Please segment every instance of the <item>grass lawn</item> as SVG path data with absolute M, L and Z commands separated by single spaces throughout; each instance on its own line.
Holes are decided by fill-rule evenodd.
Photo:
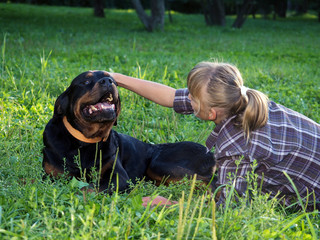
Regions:
M 320 220 L 317 212 L 293 212 L 285 208 L 275 199 L 268 200 L 268 196 L 261 195 L 258 188 L 254 189 L 254 200 L 242 199 L 236 204 L 232 190 L 225 209 L 216 209 L 211 197 L 202 190 L 192 190 L 194 185 L 189 179 L 175 185 L 155 187 L 146 181 L 132 187 L 133 192 L 108 196 L 101 194 L 83 194 L 79 189 L 81 183 L 58 181 L 54 183 L 42 180 L 42 133 L 45 125 L 52 116 L 55 99 L 69 84 L 74 77 L 84 71 L 96 69 L 118 72 L 159 82 L 178 88 L 186 87 L 186 75 L 198 61 L 211 60 L 227 61 L 237 65 L 244 76 L 246 86 L 265 92 L 271 99 L 304 114 L 320 124 L 320 25 L 315 14 L 278 20 L 264 19 L 248 19 L 241 31 L 230 28 L 233 18 L 227 18 L 227 27 L 206 27 L 202 15 L 191 15 L 173 14 L 173 23 L 169 23 L 167 18 L 164 32 L 149 33 L 144 30 L 134 11 L 106 10 L 106 19 L 93 18 L 93 9 L 23 5 L 0 3 L 0 211 L 0 239 L 11 239 L 190 239 L 317 239 L 320 234 L 319 226 Z M 124 89 L 120 89 L 122 109 L 116 130 L 150 143 L 172 142 L 190 140 L 203 144 L 215 125 L 198 120 L 193 116 L 176 115 L 172 110 L 154 104 Z M 179 201 L 178 205 L 167 208 L 145 208 L 141 206 L 143 196 L 158 194 Z

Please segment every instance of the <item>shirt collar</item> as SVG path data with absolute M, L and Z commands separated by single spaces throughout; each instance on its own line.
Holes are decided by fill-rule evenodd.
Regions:
M 212 150 L 212 149 L 216 144 L 217 139 L 223 129 L 225 129 L 226 125 L 228 125 L 236 116 L 236 115 L 222 121 L 221 123 L 217 124 L 213 131 L 211 132 L 206 141 L 206 146 L 208 151 Z

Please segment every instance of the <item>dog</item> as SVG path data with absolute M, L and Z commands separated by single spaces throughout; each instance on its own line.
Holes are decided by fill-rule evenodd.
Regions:
M 212 181 L 215 167 L 215 161 L 212 153 L 207 151 L 205 147 L 197 143 L 191 142 L 185 142 L 154 144 L 145 143 L 128 135 L 119 133 L 111 128 L 117 124 L 117 119 L 120 113 L 121 104 L 116 82 L 106 71 L 87 71 L 76 77 L 68 88 L 58 97 L 55 103 L 53 116 L 47 124 L 43 133 L 43 168 L 46 176 L 57 178 L 64 174 L 68 176 L 86 180 L 91 183 L 89 189 L 96 189 L 101 192 L 111 193 L 117 189 L 120 192 L 129 189 L 129 179 L 133 184 L 139 179 L 153 180 L 156 185 L 162 183 L 166 184 L 180 180 L 186 176 L 192 176 L 196 174 L 197 178 L 214 190 L 214 181 Z M 98 179 L 95 184 L 93 179 Z

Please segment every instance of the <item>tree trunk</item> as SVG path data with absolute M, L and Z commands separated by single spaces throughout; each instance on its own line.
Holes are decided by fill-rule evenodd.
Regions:
M 318 2 L 316 6 L 316 8 L 318 15 L 318 20 L 320 23 L 320 2 Z
M 147 31 L 151 32 L 157 29 L 163 30 L 164 26 L 165 7 L 164 0 L 150 0 L 151 14 L 151 16 L 148 16 L 145 11 L 140 1 L 141 0 L 132 0 L 133 5 L 136 10 L 138 16 L 141 21 L 145 27 Z
M 162 31 L 164 26 L 165 8 L 165 1 L 163 0 L 151 0 L 150 4 L 151 6 L 151 16 L 153 29 L 157 29 L 158 28 Z
M 104 1 L 102 0 L 95 0 L 93 1 L 94 9 L 94 16 L 103 18 L 105 17 L 104 10 Z
M 287 0 L 278 0 L 278 2 L 277 0 L 275 4 L 274 8 L 275 6 L 275 11 L 278 17 L 279 16 L 280 18 L 284 18 L 286 17 L 287 5 Z
M 225 12 L 224 5 L 222 0 L 202 0 L 202 4 L 203 12 L 205 19 L 207 25 L 215 25 L 224 26 L 225 24 Z
M 237 17 L 232 26 L 234 28 L 241 28 L 245 21 L 253 6 L 253 0 L 244 0 L 243 4 L 238 13 L 237 12 Z
M 171 23 L 173 22 L 173 20 L 171 12 L 171 2 L 172 1 L 168 0 L 165 2 L 165 4 L 167 7 L 168 15 L 170 24 Z
M 297 14 L 303 14 L 307 13 L 308 9 L 309 2 L 308 0 L 305 0 L 298 2 L 296 6 L 296 10 Z

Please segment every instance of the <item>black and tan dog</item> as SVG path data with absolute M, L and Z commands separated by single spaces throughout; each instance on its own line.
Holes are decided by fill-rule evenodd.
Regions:
M 163 179 L 167 182 L 179 180 L 186 176 L 197 174 L 197 178 L 208 184 L 212 177 L 215 165 L 212 153 L 207 153 L 206 148 L 199 144 L 191 142 L 183 142 L 163 144 L 148 144 L 127 135 L 118 133 L 111 128 L 117 123 L 117 118 L 120 112 L 120 100 L 115 80 L 107 72 L 101 71 L 88 71 L 77 76 L 66 90 L 56 100 L 53 117 L 47 125 L 43 133 L 44 149 L 43 167 L 48 176 L 57 177 L 66 172 L 67 175 L 79 178 L 84 176 L 88 182 L 92 181 L 93 176 L 99 177 L 99 191 L 112 192 L 116 186 L 120 192 L 128 188 L 128 179 L 134 183 L 137 179 L 145 178 L 160 183 Z

